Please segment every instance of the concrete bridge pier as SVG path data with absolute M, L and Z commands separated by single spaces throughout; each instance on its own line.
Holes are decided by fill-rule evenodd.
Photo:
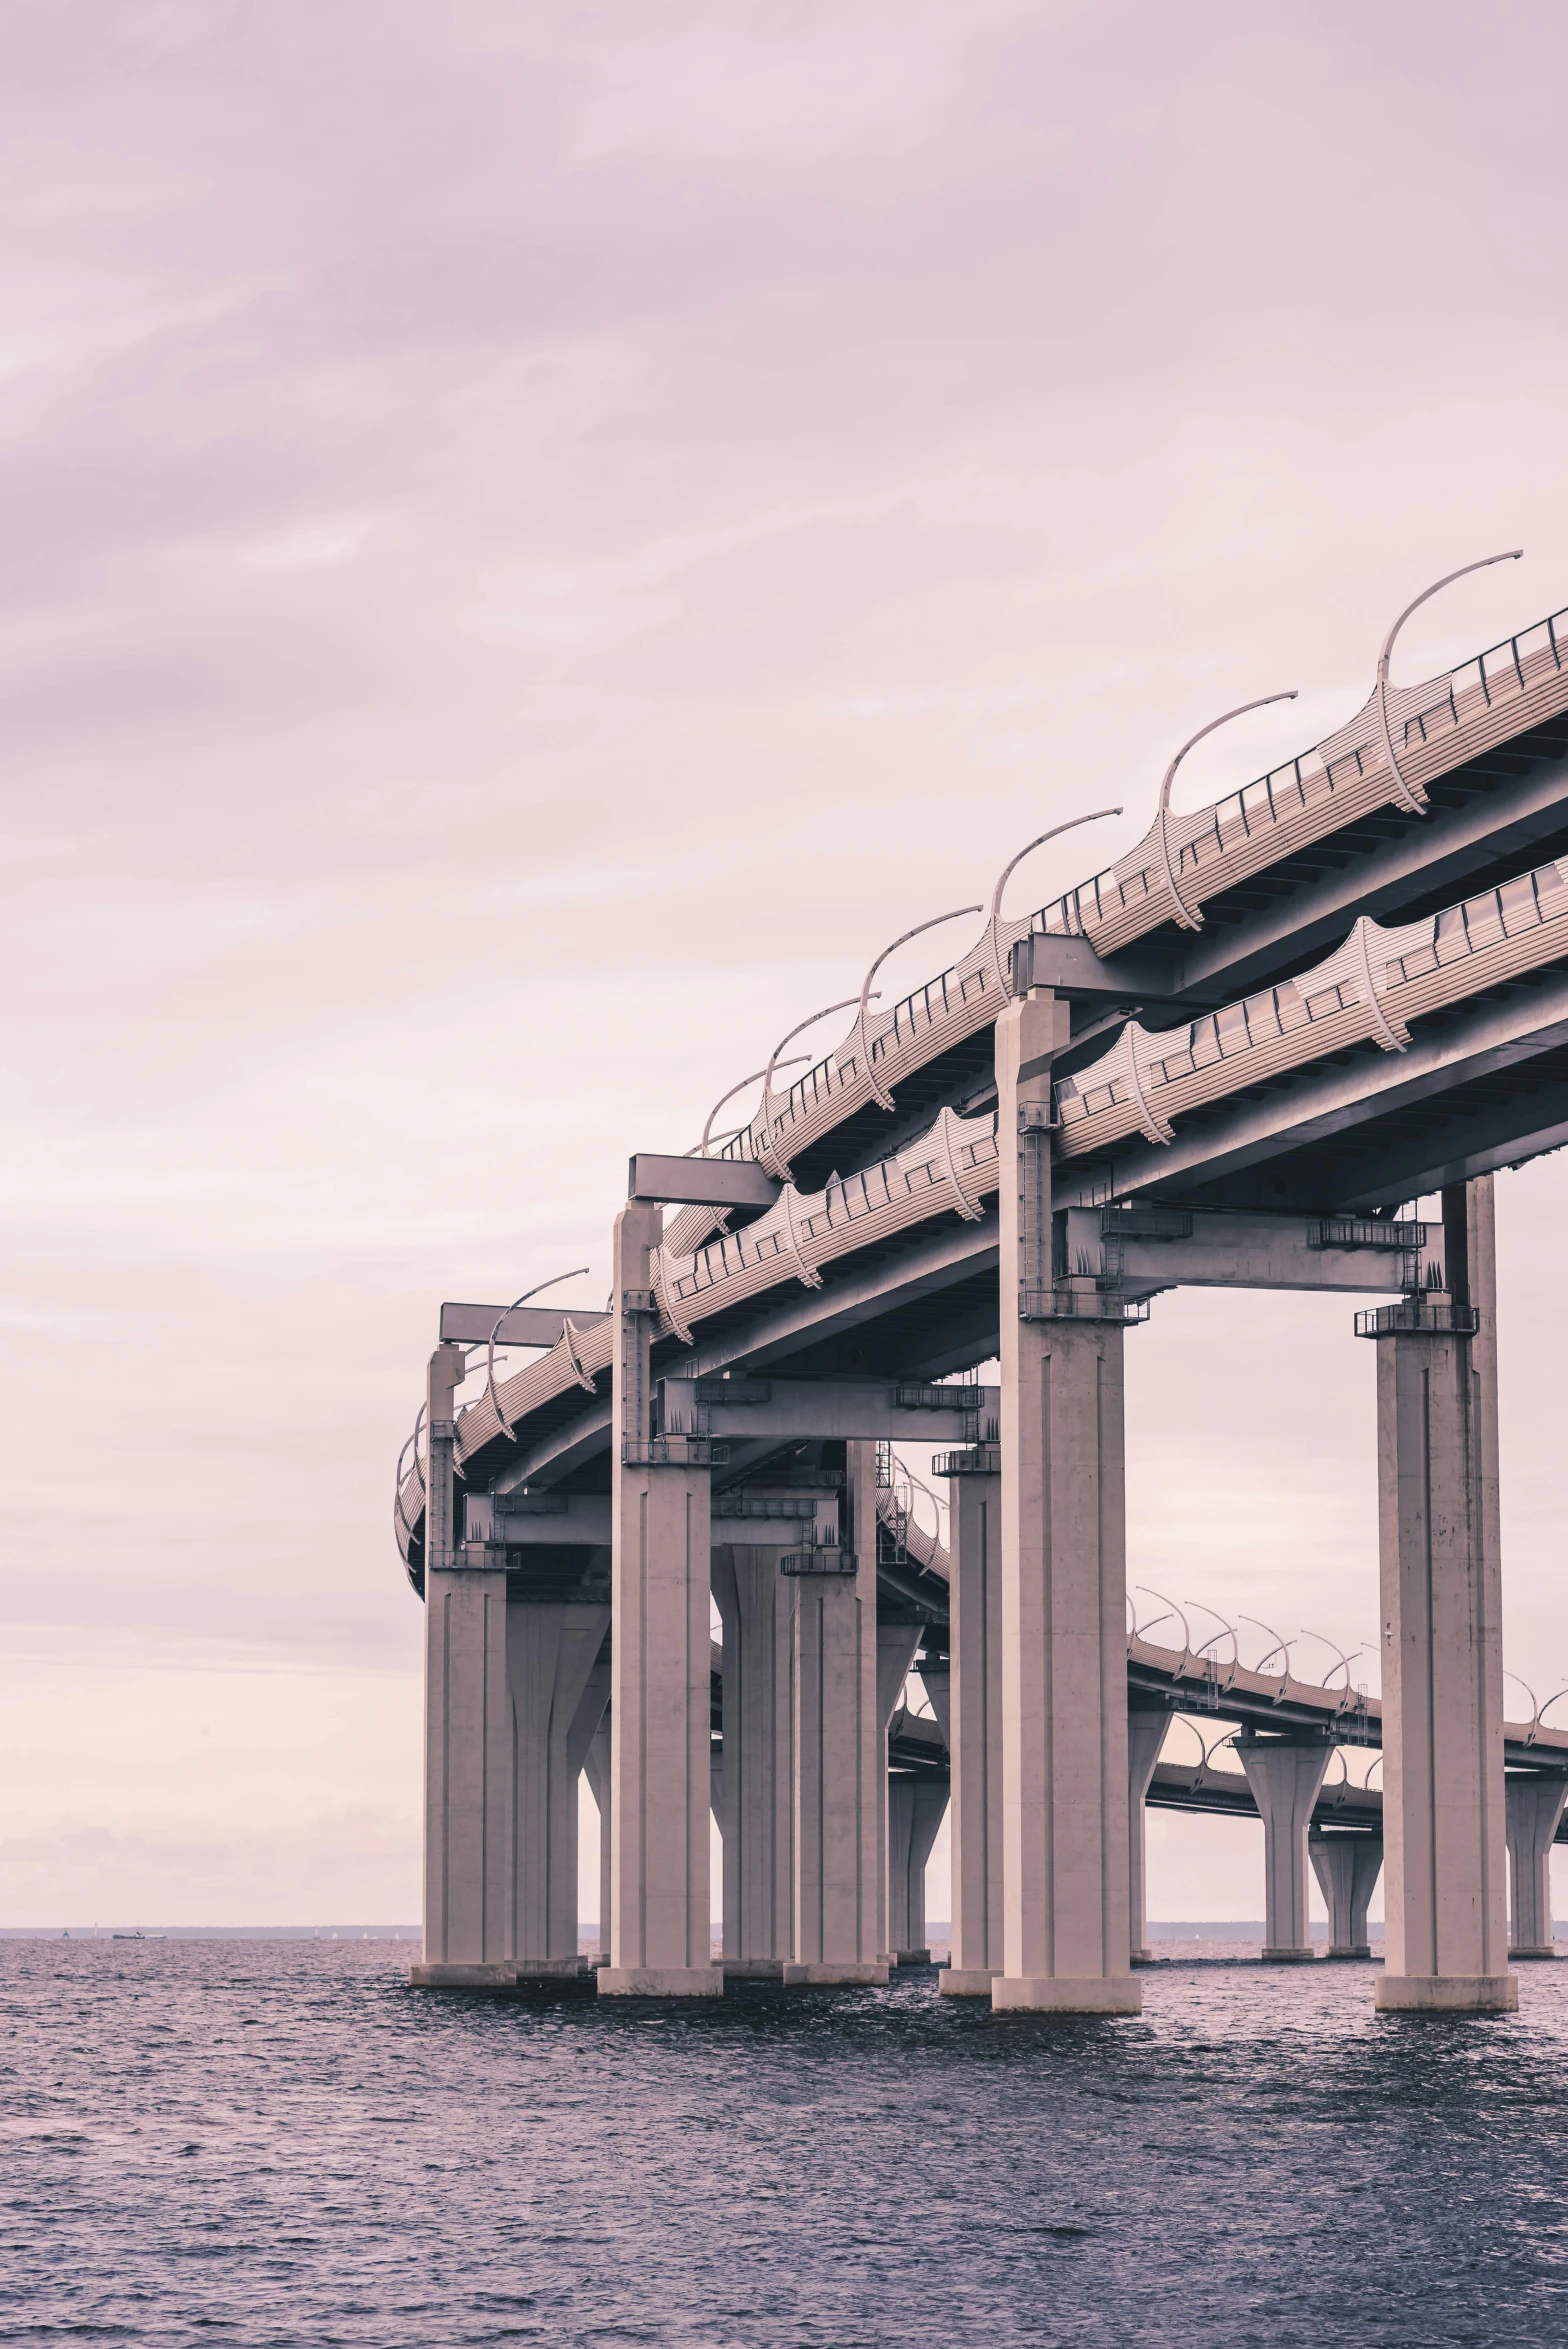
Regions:
M 611 1814 L 610 1771 L 611 1732 L 609 1712 L 607 1707 L 589 1744 L 583 1767 L 599 1814 L 599 1963 L 608 1963 L 610 1940 L 611 1880 Z
M 1506 1832 L 1511 1883 L 1509 1959 L 1555 1959 L 1550 1878 L 1550 1853 L 1568 1796 L 1568 1775 L 1514 1773 L 1505 1779 Z
M 507 1610 L 507 1664 L 513 1726 L 514 1913 L 513 1944 L 516 1974 L 521 1978 L 576 1976 L 584 1970 L 578 1947 L 578 1782 L 609 1697 L 610 1661 L 601 1656 L 611 1612 L 602 1604 L 512 1599 Z
M 1276 1738 L 1245 1731 L 1236 1741 L 1236 1749 L 1263 1822 L 1265 1843 L 1265 1943 L 1261 1954 L 1265 1963 L 1312 1962 L 1308 1899 L 1308 1833 L 1313 1809 L 1333 1750 L 1326 1741 Z
M 1001 1487 L 999 1446 L 980 1446 L 973 1454 L 950 1458 L 951 1596 L 946 1719 L 932 1678 L 926 1680 L 949 1746 L 951 1773 L 951 1964 L 939 1974 L 939 1990 L 953 1996 L 987 1996 L 1002 1966 L 1001 1567 Z
M 1123 1327 L 1099 1316 L 1100 1298 L 1053 1279 L 1050 1138 L 1052 1058 L 1070 1041 L 1068 1005 L 1045 988 L 1010 1003 L 996 1024 L 1000 1180 L 1003 1871 L 1003 1972 L 992 1981 L 993 2009 L 1089 2014 L 1137 2014 L 1143 1997 L 1130 1965 L 1125 1577 Z
M 879 1955 L 887 1959 L 890 1966 L 897 1962 L 900 1948 L 909 1945 L 899 1941 L 892 1923 L 890 1812 L 891 1789 L 888 1747 L 892 1721 L 900 1703 L 923 1632 L 924 1618 L 913 1618 L 906 1622 L 883 1611 L 878 1616 L 876 1679 L 879 1769 L 877 1775 L 878 1884 L 879 1898 Z
M 688 1436 L 652 1436 L 649 1363 L 655 1317 L 650 1254 L 660 1241 L 660 1210 L 629 1203 L 616 1219 L 613 1258 L 611 1793 L 611 1963 L 599 1971 L 599 1995 L 722 1996 L 723 1975 L 712 1961 L 710 1927 L 710 1476 L 706 1443 Z
M 842 1504 L 841 1543 L 855 1559 L 854 1573 L 812 1572 L 792 1576 L 794 1811 L 794 1949 L 782 1975 L 787 1986 L 849 1986 L 887 1983 L 890 1968 L 880 1945 L 885 1894 L 880 1879 L 880 1818 L 886 1767 L 886 1739 L 878 1727 L 876 1598 L 877 1540 L 875 1442 L 846 1442 L 846 1484 Z
M 443 1343 L 430 1357 L 427 1382 L 427 1445 L 424 1596 L 426 1645 L 423 1955 L 409 1973 L 412 1985 L 431 1988 L 508 1989 L 515 1985 L 512 1933 L 513 1784 L 512 1719 L 507 1673 L 507 1588 L 504 1547 L 484 1542 L 456 1544 L 453 1464 L 455 1391 L 463 1376 L 463 1349 Z
M 1313 1827 L 1308 1840 L 1309 1857 L 1328 1910 L 1329 1945 L 1326 1954 L 1331 1959 L 1368 1959 L 1371 1955 L 1367 1919 L 1370 1900 L 1383 1864 L 1383 1839 L 1378 1835 L 1352 1830 L 1326 1831 Z
M 1153 1954 L 1146 1945 L 1146 1810 L 1148 1790 L 1173 1716 L 1169 1707 L 1135 1706 L 1128 1711 L 1128 1743 L 1129 1926 L 1132 1964 L 1153 1964 Z
M 712 1588 L 723 1626 L 723 1765 L 719 1812 L 724 1851 L 722 1965 L 727 1976 L 779 1980 L 793 1950 L 793 1778 L 791 1664 L 791 1582 L 780 1574 L 781 1549 L 721 1542 L 713 1551 Z
M 1379 2011 L 1502 2012 L 1517 2006 L 1517 1978 L 1508 1973 L 1496 1387 L 1495 1255 L 1492 1178 L 1484 1177 L 1442 1192 L 1447 1290 L 1423 1294 L 1376 1316 L 1383 1686 L 1386 1880 L 1386 1967 L 1375 1994 Z
M 949 1787 L 942 1781 L 899 1776 L 889 1779 L 888 1796 L 889 1867 L 889 1940 L 896 1963 L 929 1963 L 926 1923 L 926 1867 L 949 1802 Z

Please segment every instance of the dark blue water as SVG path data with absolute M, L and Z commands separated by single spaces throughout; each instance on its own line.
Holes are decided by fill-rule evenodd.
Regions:
M 937 1997 L 931 1973 L 882 1992 L 784 1994 L 750 1986 L 703 2011 L 641 2010 L 570 1994 L 504 2003 L 412 1993 L 400 1978 L 410 1952 L 376 1944 L 0 1944 L 0 2340 L 271 2344 L 657 2344 L 668 2349 L 1135 2344 L 1562 2344 L 1568 2341 L 1568 1966 L 1524 1968 L 1521 2016 L 1491 2023 L 1373 2020 L 1371 1968 L 1173 1962 L 1146 1975 L 1146 2016 L 1118 2024 L 1009 2022 Z

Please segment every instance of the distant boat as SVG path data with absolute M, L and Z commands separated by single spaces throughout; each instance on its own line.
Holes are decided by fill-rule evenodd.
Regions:
M 148 1938 L 141 1930 L 137 1929 L 129 1932 L 112 1932 L 111 1939 L 118 1941 L 140 1941 Z

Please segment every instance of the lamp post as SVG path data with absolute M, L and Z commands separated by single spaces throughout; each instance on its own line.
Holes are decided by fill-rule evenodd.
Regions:
M 1524 549 L 1510 550 L 1463 566 L 1433 583 L 1404 608 L 1388 632 L 1379 655 L 1375 693 L 1384 750 L 1395 785 L 1395 799 L 1410 813 L 1424 813 L 1428 803 L 1425 792 L 1405 779 L 1395 749 L 1387 705 L 1391 656 L 1394 644 L 1404 624 L 1420 606 L 1451 583 L 1474 572 L 1505 561 L 1521 559 Z
M 1161 788 L 1157 820 L 1164 871 L 1178 922 L 1182 927 L 1195 930 L 1202 927 L 1202 913 L 1188 906 L 1182 896 L 1171 854 L 1168 835 L 1170 795 L 1177 770 L 1188 752 L 1200 741 L 1229 721 L 1252 710 L 1297 697 L 1297 689 L 1291 689 L 1236 706 L 1201 728 L 1181 746 L 1168 767 Z

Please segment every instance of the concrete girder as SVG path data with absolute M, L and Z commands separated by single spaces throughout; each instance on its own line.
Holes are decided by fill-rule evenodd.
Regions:
M 1533 986 L 1516 988 L 1499 1002 L 1482 1001 L 1418 1028 L 1402 1053 L 1357 1052 L 1334 1064 L 1313 1065 L 1260 1095 L 1241 1095 L 1177 1131 L 1170 1145 L 1132 1143 L 1118 1147 L 1112 1168 L 1063 1169 L 1062 1203 L 1087 1204 L 1139 1194 L 1189 1196 L 1231 1178 L 1269 1172 L 1288 1206 L 1306 1185 L 1300 1171 L 1316 1151 L 1351 1152 L 1358 1132 L 1392 1112 L 1434 1101 L 1457 1084 L 1506 1071 L 1568 1044 L 1568 972 L 1550 971 Z M 1473 1171 L 1486 1172 L 1556 1143 L 1539 1137 L 1535 1119 L 1521 1114 L 1508 1141 L 1497 1135 L 1478 1151 L 1468 1149 L 1458 1158 L 1440 1142 L 1396 1151 L 1311 1203 L 1348 1213 L 1422 1196 L 1443 1187 L 1443 1169 L 1479 1157 L 1488 1161 Z
M 1130 1300 L 1177 1287 L 1195 1286 L 1279 1290 L 1392 1293 L 1423 1285 L 1425 1226 L 1390 1225 L 1380 1234 L 1368 1223 L 1366 1238 L 1348 1246 L 1321 1238 L 1334 1220 L 1304 1215 L 1218 1209 L 1194 1210 L 1186 1219 L 1189 1228 L 1168 1237 L 1122 1236 L 1115 1208 L 1072 1206 L 1062 1212 L 1057 1248 L 1068 1271 L 1114 1279 Z M 1414 1244 L 1402 1245 L 1395 1236 L 1410 1233 Z

